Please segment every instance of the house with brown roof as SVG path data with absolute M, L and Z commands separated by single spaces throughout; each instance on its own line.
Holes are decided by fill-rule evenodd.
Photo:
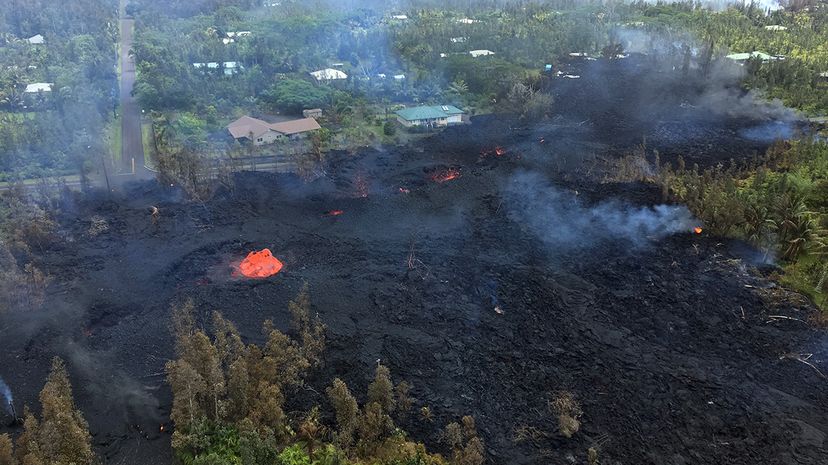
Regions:
M 287 138 L 296 138 L 305 134 L 322 128 L 314 118 L 305 118 L 275 123 L 271 123 L 255 118 L 248 116 L 243 116 L 231 123 L 226 127 L 232 136 L 237 140 L 247 139 L 257 146 L 269 144 Z

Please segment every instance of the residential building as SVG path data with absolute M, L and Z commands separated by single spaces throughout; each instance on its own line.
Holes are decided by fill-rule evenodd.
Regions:
M 429 127 L 434 127 L 447 126 L 453 124 L 459 124 L 463 122 L 463 118 L 464 112 L 456 107 L 451 105 L 441 105 L 437 106 L 423 106 L 407 108 L 400 110 L 396 112 L 398 122 L 406 127 L 422 126 Z
M 321 82 L 323 81 L 346 80 L 348 77 L 348 75 L 342 71 L 330 68 L 316 71 L 310 73 L 316 80 Z
M 495 52 L 488 50 L 482 49 L 484 50 L 473 50 L 468 53 L 473 57 L 476 58 L 483 56 L 488 56 L 493 55 L 496 53 Z
M 306 118 L 318 118 L 322 117 L 323 113 L 322 109 L 309 109 L 303 110 L 303 116 Z
M 287 138 L 296 138 L 306 133 L 321 129 L 321 127 L 315 119 L 311 117 L 275 123 L 271 123 L 255 118 L 248 116 L 243 116 L 226 126 L 231 135 L 237 140 L 247 139 L 257 146 L 269 144 Z
M 33 84 L 28 84 L 24 92 L 28 93 L 51 92 L 52 90 L 53 83 L 31 83 Z
M 41 34 L 37 34 L 29 38 L 25 39 L 26 42 L 33 45 L 41 45 L 45 43 L 45 39 Z
M 784 56 L 780 56 L 778 55 L 774 56 L 760 51 L 755 51 L 747 53 L 735 53 L 727 55 L 726 58 L 741 64 L 745 62 L 750 59 L 759 59 L 764 62 L 780 60 L 784 60 Z

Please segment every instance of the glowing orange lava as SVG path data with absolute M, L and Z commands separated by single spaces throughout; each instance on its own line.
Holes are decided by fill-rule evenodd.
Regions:
M 703 230 L 703 228 L 699 227 L 695 227 L 693 230 L 694 233 L 697 234 L 702 234 Z
M 339 216 L 345 213 L 344 212 L 343 210 L 331 210 L 326 212 L 325 211 L 325 216 L 331 217 L 334 216 Z
M 266 278 L 276 274 L 282 269 L 283 265 L 281 261 L 274 257 L 269 249 L 266 248 L 260 251 L 256 251 L 249 253 L 247 257 L 243 260 L 239 266 L 239 270 L 245 277 L 252 278 Z
M 506 152 L 505 148 L 499 146 L 495 148 L 495 153 L 497 156 L 501 156 L 505 154 Z
M 438 183 L 442 183 L 450 181 L 459 178 L 461 175 L 460 170 L 455 168 L 451 168 L 434 173 L 431 177 L 432 180 Z

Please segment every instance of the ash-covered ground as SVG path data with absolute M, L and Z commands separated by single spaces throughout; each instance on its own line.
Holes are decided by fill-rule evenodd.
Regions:
M 207 203 L 185 202 L 178 193 L 149 183 L 133 186 L 110 198 L 68 199 L 61 220 L 63 240 L 43 251 L 40 266 L 55 278 L 46 305 L 37 313 L 6 315 L 1 322 L 0 374 L 13 390 L 18 407 L 34 404 L 55 353 L 68 359 L 79 407 L 84 412 L 105 463 L 155 464 L 171 462 L 170 437 L 158 427 L 169 419 L 170 393 L 164 382 L 163 365 L 174 354 L 169 322 L 171 303 L 192 297 L 204 321 L 216 309 L 238 325 L 246 340 L 262 342 L 261 323 L 269 318 L 286 331 L 289 319 L 287 303 L 307 280 L 315 309 L 329 328 L 324 368 L 309 377 L 311 389 L 292 393 L 289 407 L 295 411 L 326 401 L 320 394 L 336 375 L 362 394 L 378 358 L 391 368 L 394 379 L 412 382 L 417 407 L 427 405 L 436 414 L 432 425 L 413 418 L 402 425 L 417 439 L 440 451 L 438 428 L 464 414 L 475 415 L 492 464 L 586 463 L 586 449 L 596 445 L 605 464 L 819 464 L 828 462 L 828 392 L 825 378 L 790 354 L 814 354 L 809 361 L 825 372 L 828 338 L 805 323 L 812 307 L 767 280 L 761 254 L 740 243 L 691 232 L 696 223 L 683 206 L 663 204 L 658 188 L 638 183 L 601 183 L 600 160 L 630 151 L 646 136 L 669 126 L 668 136 L 649 146 L 669 154 L 671 149 L 705 165 L 750 157 L 768 142 L 741 143 L 737 134 L 766 124 L 766 119 L 723 118 L 725 126 L 680 117 L 679 110 L 629 122 L 629 136 L 613 143 L 611 127 L 619 122 L 594 115 L 585 123 L 581 108 L 561 106 L 547 123 L 529 126 L 504 116 L 479 117 L 469 126 L 449 129 L 416 147 L 368 149 L 356 154 L 332 153 L 325 176 L 307 184 L 291 175 L 240 173 L 232 190 L 221 190 Z M 561 437 L 546 404 L 552 393 L 570 390 L 583 405 L 582 430 L 570 440 Z M 268 247 L 286 266 L 277 276 L 263 280 L 233 278 L 233 267 L 250 251 Z M 596 98 L 588 78 L 553 84 L 584 86 L 558 93 L 558 101 Z M 519 442 L 517 431 L 528 428 L 547 433 Z M 149 205 L 161 208 L 159 228 L 150 224 Z M 676 99 L 673 108 L 688 108 L 701 102 Z M 639 103 L 612 94 L 614 98 L 631 110 Z

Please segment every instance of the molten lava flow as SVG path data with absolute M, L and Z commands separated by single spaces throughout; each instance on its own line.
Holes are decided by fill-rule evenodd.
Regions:
M 450 181 L 459 178 L 461 175 L 460 170 L 455 168 L 450 168 L 445 170 L 439 171 L 433 174 L 431 178 L 434 181 L 438 183 L 442 183 Z
M 495 153 L 497 156 L 501 156 L 505 154 L 506 152 L 505 148 L 499 146 L 495 148 Z
M 698 234 L 702 234 L 703 230 L 703 228 L 699 227 L 695 227 L 693 230 L 694 233 L 698 235 Z
M 256 251 L 252 252 L 243 260 L 239 266 L 239 271 L 245 276 L 251 278 L 266 278 L 276 274 L 282 269 L 283 265 L 278 259 L 273 256 L 270 250 L 266 248 L 260 251 Z
M 342 210 L 330 210 L 326 212 L 325 212 L 324 216 L 332 217 L 333 216 L 339 216 L 343 214 L 345 212 Z

